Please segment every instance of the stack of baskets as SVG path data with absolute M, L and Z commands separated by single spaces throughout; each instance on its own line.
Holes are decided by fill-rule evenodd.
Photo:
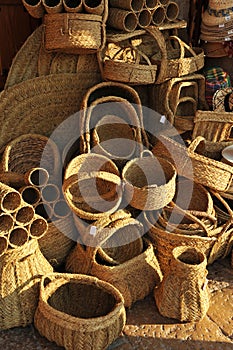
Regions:
M 233 243 L 233 208 L 229 190 L 233 183 L 233 167 L 220 161 L 223 146 L 231 143 L 231 117 L 225 114 L 221 119 L 206 111 L 204 76 L 199 72 L 205 63 L 202 48 L 192 48 L 179 37 L 178 30 L 186 25 L 178 19 L 179 6 L 173 1 L 94 0 L 23 0 L 24 5 L 32 16 L 43 18 L 43 25 L 34 32 L 15 57 L 4 90 L 0 95 L 1 147 L 0 198 L 0 259 L 1 279 L 0 283 L 1 329 L 27 325 L 33 322 L 41 334 L 69 350 L 80 349 L 106 349 L 124 330 L 128 308 L 153 293 L 160 314 L 183 321 L 199 321 L 207 314 L 210 298 L 206 277 L 207 265 L 230 254 Z M 152 114 L 152 124 L 163 124 L 164 133 L 154 135 L 147 129 L 149 114 L 145 113 L 141 97 L 146 95 L 149 106 L 158 114 Z

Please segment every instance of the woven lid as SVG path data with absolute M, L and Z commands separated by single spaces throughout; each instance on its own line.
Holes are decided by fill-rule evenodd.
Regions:
M 10 88 L 4 91 L 0 95 L 0 122 L 1 126 L 0 133 L 0 147 L 16 137 L 26 133 L 39 133 L 48 137 L 60 123 L 75 112 L 79 111 L 81 102 L 86 91 L 101 80 L 98 71 L 95 75 L 92 71 L 91 74 L 82 72 L 82 74 L 71 74 L 67 73 L 61 74 L 56 74 L 43 77 L 39 77 L 25 81 Z
M 226 101 L 226 97 L 233 92 L 233 88 L 232 87 L 228 87 L 226 88 L 218 89 L 213 96 L 213 108 L 215 111 L 224 112 L 226 111 L 225 106 Z
M 216 0 L 209 0 L 209 4 L 207 8 L 203 13 L 202 16 L 202 22 L 207 25 L 211 26 L 215 26 L 221 24 L 222 24 L 230 20 L 231 22 L 233 19 L 233 5 L 231 0 L 220 0 L 222 1 Z

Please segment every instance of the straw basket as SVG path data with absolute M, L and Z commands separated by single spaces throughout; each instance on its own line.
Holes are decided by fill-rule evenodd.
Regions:
M 199 48 L 192 48 L 178 37 L 174 35 L 169 37 L 167 41 L 167 62 L 166 71 L 163 72 L 163 76 L 164 80 L 172 78 L 175 78 L 194 73 L 200 70 L 204 65 L 204 53 L 203 49 Z M 161 65 L 165 57 L 161 57 L 161 51 L 157 52 L 151 59 L 152 64 Z M 171 41 L 174 41 L 178 43 L 179 47 L 178 49 L 173 47 L 171 44 Z
M 68 350 L 83 349 L 87 350 L 98 349 L 106 349 L 120 334 L 126 322 L 126 315 L 122 296 L 119 291 L 110 284 L 93 277 L 81 275 L 61 274 L 56 273 L 44 277 L 41 282 L 39 302 L 34 321 L 35 325 L 39 332 L 49 340 L 56 343 Z
M 125 198 L 132 207 L 143 210 L 156 210 L 162 208 L 171 201 L 175 194 L 176 180 L 176 172 L 174 167 L 167 161 L 161 158 L 155 158 L 150 151 L 144 151 L 139 158 L 134 158 L 125 165 L 122 171 L 122 177 L 125 184 L 124 189 Z
M 134 302 L 145 298 L 162 279 L 162 275 L 156 256 L 155 256 L 152 244 L 145 240 L 144 241 L 144 248 L 142 253 L 137 256 L 118 265 L 110 265 L 102 260 L 98 253 L 98 248 L 85 247 L 78 244 L 67 260 L 67 267 L 70 272 L 75 273 L 79 273 L 90 274 L 110 283 L 116 287 L 122 294 L 124 298 L 124 305 L 127 307 L 131 307 Z
M 102 15 L 79 13 L 61 13 L 45 15 L 44 17 L 45 33 L 45 49 L 51 51 L 59 51 L 71 54 L 87 54 L 94 53 L 105 45 L 106 36 L 105 31 L 105 24 L 108 12 L 107 2 L 104 0 L 104 14 Z
M 98 254 L 103 261 L 112 265 L 118 265 L 135 257 L 142 253 L 143 245 L 142 237 L 144 232 L 142 224 L 137 220 L 132 217 L 131 213 L 125 210 L 119 210 L 114 213 L 109 215 L 90 224 L 85 223 L 76 216 L 74 216 L 74 221 L 81 240 L 86 246 L 94 247 L 98 247 Z M 68 262 L 67 267 L 68 269 Z
M 133 33 L 122 35 L 113 39 L 108 39 L 109 43 L 104 50 L 99 56 L 100 60 L 102 76 L 104 80 L 116 81 L 134 85 L 150 84 L 161 82 L 160 71 L 156 63 L 152 63 L 151 58 L 152 54 L 148 50 L 154 48 L 154 52 L 158 51 L 161 52 L 162 57 L 160 69 L 166 69 L 164 66 L 167 57 L 164 37 L 156 27 L 150 27 L 143 30 L 137 30 Z
M 120 204 L 122 197 L 121 181 L 119 172 L 115 164 L 107 157 L 101 155 L 86 153 L 88 154 L 82 154 L 72 159 L 66 168 L 65 171 L 63 186 L 63 191 L 65 199 L 73 212 L 80 217 L 89 220 L 96 220 L 117 210 Z
M 154 146 L 153 151 L 154 154 L 163 154 L 163 157 L 170 161 L 175 167 L 178 174 L 217 191 L 224 192 L 228 190 L 232 183 L 233 177 L 233 170 L 232 166 L 223 163 L 214 159 L 209 158 L 204 155 L 205 151 L 205 139 L 200 136 L 193 140 L 188 147 L 162 134 L 159 138 L 159 142 Z
M 44 7 L 42 3 L 42 0 L 22 0 L 23 4 L 25 8 L 31 16 L 35 18 L 39 18 L 43 17 L 45 11 Z
M 177 319 L 183 322 L 196 322 L 201 320 L 207 313 L 209 306 L 209 301 L 210 295 L 206 277 L 208 272 L 206 268 L 207 261 L 205 255 L 199 250 L 197 248 L 185 246 L 179 246 L 173 249 L 170 264 L 170 269 L 165 274 L 161 283 L 154 291 L 155 300 L 159 311 L 163 316 Z
M 7 329 L 21 326 L 25 326 L 33 322 L 34 314 L 38 303 L 39 291 L 39 283 L 42 276 L 53 271 L 51 266 L 40 252 L 37 240 L 33 239 L 30 242 L 19 248 L 13 250 L 9 249 L 0 259 L 1 280 L 0 297 L 0 329 Z

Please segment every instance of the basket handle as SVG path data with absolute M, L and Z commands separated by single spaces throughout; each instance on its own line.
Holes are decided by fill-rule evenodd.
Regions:
M 163 35 L 160 30 L 155 27 L 156 26 L 152 26 L 145 29 L 156 41 L 159 47 L 159 49 L 161 52 L 161 62 L 158 77 L 157 75 L 156 84 L 157 84 L 161 83 L 166 80 L 167 74 L 167 51 L 165 39 Z
M 201 144 L 205 142 L 205 138 L 201 136 L 199 136 L 195 138 L 190 144 L 188 148 L 188 152 L 190 153 L 194 153 L 198 146 Z
M 173 36 L 169 36 L 168 40 L 173 40 L 178 42 L 179 43 L 180 51 L 180 57 L 181 59 L 185 58 L 185 48 L 188 51 L 195 57 L 197 56 L 194 50 L 187 44 L 177 36 L 175 35 L 171 35 Z
M 140 158 L 151 157 L 151 158 L 155 158 L 154 154 L 150 151 L 150 150 L 147 149 L 143 150 L 140 154 Z

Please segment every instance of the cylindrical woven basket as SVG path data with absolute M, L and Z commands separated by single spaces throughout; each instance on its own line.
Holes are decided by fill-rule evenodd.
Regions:
M 83 7 L 86 13 L 98 15 L 102 15 L 104 13 L 105 7 L 105 0 L 83 0 Z
M 152 24 L 156 26 L 158 26 L 164 23 L 164 22 L 166 18 L 166 11 L 164 6 L 159 5 L 155 7 L 152 12 Z
M 74 12 L 74 13 L 78 12 L 82 12 L 83 8 L 83 5 L 82 0 L 63 0 L 63 5 L 65 12 Z
M 49 51 L 58 51 L 70 54 L 89 54 L 94 53 L 105 45 L 106 35 L 104 26 L 106 21 L 107 7 L 105 4 L 105 12 L 103 16 L 91 14 L 77 13 L 63 13 L 44 15 L 45 35 L 45 49 Z M 104 1 L 106 5 L 106 0 L 104 0 Z
M 134 219 L 128 211 L 124 210 L 119 210 L 112 214 L 85 226 L 85 223 L 76 216 L 74 216 L 74 221 L 82 242 L 87 246 L 94 247 L 98 247 L 98 254 L 103 261 L 112 265 L 118 265 L 137 256 L 142 253 L 143 247 L 143 242 L 142 237 L 144 232 L 143 230 L 143 226 L 138 220 Z
M 0 258 L 0 317 L 0 329 L 2 330 L 15 327 L 26 326 L 32 323 L 38 302 L 39 294 L 39 284 L 41 277 L 45 274 L 54 272 L 51 266 L 44 257 L 40 251 L 37 240 L 33 239 L 22 247 L 14 250 L 10 249 Z
M 39 303 L 34 320 L 35 325 L 39 332 L 49 340 L 54 342 L 68 350 L 83 349 L 87 350 L 98 349 L 106 349 L 120 334 L 126 322 L 126 315 L 122 296 L 119 291 L 110 284 L 93 277 L 83 275 L 59 274 L 58 273 L 45 276 L 41 280 Z
M 152 15 L 150 10 L 145 8 L 143 9 L 137 14 L 138 20 L 138 25 L 140 28 L 144 28 L 148 27 L 151 23 L 152 19 Z
M 192 48 L 178 37 L 174 35 L 169 37 L 167 41 L 167 64 L 166 71 L 163 72 L 164 80 L 172 78 L 175 78 L 194 73 L 200 70 L 204 65 L 204 53 L 203 49 L 199 48 Z M 152 64 L 156 64 L 159 66 L 163 59 L 165 59 L 161 57 L 161 53 L 160 51 L 154 55 L 151 59 Z M 170 45 L 170 41 L 174 41 L 179 44 L 179 48 L 177 49 Z
M 138 19 L 136 13 L 132 11 L 125 10 L 123 9 L 110 7 L 109 9 L 109 13 L 107 21 L 107 26 L 118 30 L 122 30 L 126 32 L 133 32 L 137 27 L 138 23 Z
M 42 0 L 22 0 L 24 6 L 30 15 L 35 18 L 39 18 L 43 17 L 45 11 L 44 7 L 42 3 Z
M 179 6 L 177 2 L 173 1 L 169 1 L 166 6 L 166 18 L 167 20 L 172 22 L 176 20 L 178 18 L 179 14 Z
M 127 307 L 131 307 L 134 302 L 145 298 L 162 279 L 161 271 L 151 243 L 144 241 L 144 248 L 141 254 L 119 265 L 111 266 L 101 261 L 101 259 L 98 254 L 98 248 L 84 247 L 78 244 L 68 258 L 67 267 L 71 273 L 81 273 L 93 275 L 114 285 L 122 294 L 124 298 L 124 305 Z
M 173 249 L 170 264 L 170 269 L 165 273 L 161 283 L 154 291 L 155 300 L 159 311 L 163 316 L 177 319 L 183 322 L 196 322 L 201 320 L 208 312 L 210 295 L 206 277 L 208 273 L 206 266 L 207 262 L 204 254 L 196 248 L 187 246 L 179 246 Z
M 109 0 L 109 3 L 110 7 L 117 8 L 119 8 L 131 11 L 137 12 L 142 10 L 144 4 L 144 0 Z
M 53 14 L 60 13 L 63 11 L 63 1 L 61 0 L 42 0 L 42 3 L 46 12 L 49 14 Z
M 122 171 L 122 177 L 125 184 L 124 191 L 125 198 L 132 207 L 142 210 L 156 210 L 160 209 L 169 203 L 173 198 L 175 194 L 176 182 L 176 172 L 173 166 L 163 158 L 155 158 L 150 151 L 144 151 L 140 158 L 134 158 L 125 165 Z
M 10 214 L 16 212 L 20 207 L 22 199 L 20 193 L 13 188 L 9 186 L 4 183 L 0 182 L 0 207 L 1 211 L 5 212 Z

